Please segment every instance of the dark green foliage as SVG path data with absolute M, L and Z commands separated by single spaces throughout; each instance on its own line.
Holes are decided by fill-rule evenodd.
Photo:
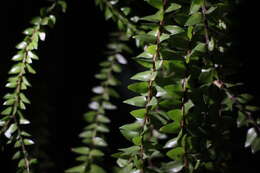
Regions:
M 130 78 L 136 82 L 128 86 L 130 90 L 140 94 L 123 102 L 139 108 L 129 113 L 136 118 L 136 122 L 120 127 L 120 131 L 125 138 L 134 144 L 128 148 L 122 149 L 113 156 L 117 158 L 120 173 L 136 172 L 140 173 L 149 172 L 183 172 L 209 171 L 226 172 L 230 167 L 226 164 L 230 159 L 230 153 L 224 149 L 233 146 L 227 141 L 231 139 L 230 131 L 237 120 L 238 127 L 247 126 L 248 130 L 244 147 L 251 147 L 253 154 L 259 149 L 259 126 L 255 119 L 254 113 L 258 108 L 247 105 L 248 100 L 252 98 L 249 94 L 232 94 L 236 87 L 229 88 L 228 74 L 223 73 L 222 68 L 226 68 L 224 64 L 216 64 L 215 59 L 219 56 L 228 58 L 226 53 L 230 48 L 230 41 L 228 35 L 228 28 L 231 24 L 227 15 L 235 4 L 231 1 L 219 2 L 202 0 L 186 1 L 148 0 L 146 1 L 153 9 L 154 13 L 147 16 L 138 16 L 138 21 L 135 28 L 143 29 L 132 35 L 138 46 L 143 48 L 144 52 L 137 53 L 134 60 L 146 69 Z M 118 20 L 116 13 L 105 13 L 106 17 Z M 107 8 L 111 6 L 119 9 L 121 3 L 110 4 Z M 219 155 L 215 153 L 221 152 L 223 148 L 223 153 Z M 168 156 L 168 162 L 163 161 Z M 125 30 L 131 30 L 127 26 Z M 96 2 L 100 4 L 101 0 Z
M 108 46 L 109 51 L 106 60 L 100 63 L 100 72 L 94 76 L 101 83 L 91 90 L 96 94 L 89 103 L 90 111 L 83 115 L 87 125 L 79 136 L 82 140 L 82 145 L 71 150 L 78 155 L 75 159 L 80 163 L 64 172 L 71 173 L 105 173 L 102 162 L 106 152 L 105 148 L 112 144 L 107 143 L 106 136 L 110 131 L 109 111 L 118 108 L 110 102 L 112 97 L 116 98 L 121 97 L 114 88 L 120 84 L 114 74 L 122 71 L 121 64 L 128 64 L 122 53 L 127 52 L 134 56 L 134 60 L 144 69 L 132 76 L 133 83 L 129 85 L 128 89 L 135 93 L 135 96 L 123 102 L 134 107 L 130 114 L 136 121 L 122 125 L 119 130 L 130 145 L 120 149 L 112 157 L 116 159 L 115 173 L 135 173 L 220 172 L 230 172 L 234 171 L 229 163 L 232 159 L 232 149 L 239 145 L 251 149 L 252 155 L 260 150 L 260 132 L 259 119 L 257 115 L 259 108 L 251 103 L 253 96 L 238 89 L 240 84 L 233 83 L 228 72 L 235 70 L 223 59 L 229 59 L 233 43 L 229 36 L 233 21 L 229 18 L 235 3 L 231 0 L 216 1 L 212 0 L 146 0 L 142 1 L 94 0 L 104 13 L 106 20 L 112 19 L 117 25 L 119 31 Z M 57 4 L 54 4 L 51 8 L 41 10 L 41 17 L 34 18 L 31 22 L 33 27 L 27 29 L 23 32 L 26 36 L 24 40 L 17 45 L 18 53 L 11 59 L 16 62 L 9 72 L 11 76 L 8 80 L 6 87 L 13 88 L 14 92 L 5 95 L 5 108 L 2 113 L 3 116 L 0 121 L 1 131 L 8 139 L 7 144 L 12 143 L 18 150 L 12 158 L 20 160 L 18 164 L 19 170 L 29 173 L 30 165 L 37 161 L 28 155 L 27 146 L 34 144 L 29 134 L 23 130 L 22 126 L 31 123 L 21 114 L 30 102 L 24 91 L 30 86 L 25 74 L 37 72 L 31 66 L 32 60 L 39 60 L 34 51 L 38 48 L 38 41 L 45 39 L 44 25 L 55 25 L 56 18 L 51 12 Z M 232 143 L 234 129 L 242 127 L 248 131 L 241 135 L 244 143 L 236 144 Z M 142 52 L 132 52 L 128 45 L 133 45 L 126 40 L 134 40 L 137 48 L 141 48 Z M 147 11 L 139 12 L 135 9 L 137 3 L 143 3 Z M 65 11 L 66 5 L 62 0 L 57 2 Z

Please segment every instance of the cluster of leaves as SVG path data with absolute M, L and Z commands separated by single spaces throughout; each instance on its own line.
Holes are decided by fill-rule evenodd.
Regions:
M 31 22 L 32 26 L 24 30 L 23 33 L 26 37 L 16 47 L 19 51 L 11 58 L 15 63 L 12 67 L 9 72 L 10 76 L 7 83 L 5 87 L 13 89 L 13 92 L 7 93 L 4 97 L 5 102 L 3 104 L 6 108 L 2 111 L 1 115 L 0 124 L 1 129 L 0 134 L 5 136 L 6 140 L 7 138 L 6 144 L 13 145 L 16 151 L 12 158 L 14 160 L 18 160 L 18 168 L 17 172 L 22 172 L 31 173 L 31 165 L 37 162 L 36 158 L 28 154 L 28 146 L 35 144 L 30 134 L 24 130 L 24 126 L 30 124 L 30 121 L 25 117 L 23 113 L 26 109 L 26 105 L 31 103 L 30 102 L 25 93 L 28 88 L 32 86 L 27 78 L 29 72 L 31 75 L 36 73 L 32 66 L 33 60 L 37 60 L 39 59 L 35 52 L 38 48 L 39 41 L 44 41 L 46 36 L 45 30 L 46 26 L 51 26 L 51 27 L 55 24 L 56 20 L 54 13 L 57 8 L 61 8 L 65 13 L 66 7 L 66 3 L 63 1 L 58 1 L 54 3 L 49 7 L 40 9 L 41 15 L 32 19 Z
M 238 127 L 245 126 L 249 127 L 244 147 L 251 147 L 253 153 L 259 150 L 259 120 L 255 119 L 255 112 L 259 109 L 254 106 L 249 106 L 248 103 L 252 98 L 251 94 L 239 93 L 238 85 L 229 80 L 232 69 L 224 60 L 229 58 L 232 47 L 232 41 L 228 36 L 232 23 L 229 19 L 229 13 L 236 2 L 227 0 L 223 1 L 205 0 L 177 0 L 173 2 L 165 0 L 144 0 L 156 10 L 155 14 L 139 18 L 135 28 L 141 28 L 145 31 L 137 31 L 133 37 L 139 47 L 143 47 L 144 51 L 133 59 L 147 70 L 134 75 L 131 79 L 139 81 L 127 87 L 140 95 L 123 102 L 140 108 L 129 113 L 136 118 L 136 122 L 120 127 L 120 131 L 126 139 L 132 142 L 133 146 L 121 149 L 119 153 L 112 155 L 117 158 L 120 173 L 167 172 L 178 172 L 211 171 L 224 172 L 229 170 L 228 162 L 231 158 L 230 149 L 236 145 L 231 143 L 231 131 L 236 125 L 236 121 Z M 111 5 L 104 7 L 106 18 L 117 18 L 117 14 L 112 12 Z M 165 155 L 173 161 L 165 161 Z
M 114 171 L 118 173 L 153 173 L 202 172 L 232 172 L 228 164 L 232 157 L 231 150 L 240 144 L 232 143 L 232 130 L 238 127 L 245 127 L 248 133 L 244 135 L 245 140 L 244 147 L 250 147 L 253 154 L 260 150 L 260 120 L 256 116 L 259 108 L 251 104 L 252 96 L 246 93 L 240 93 L 241 83 L 235 83 L 231 80 L 234 69 L 227 61 L 232 55 L 231 51 L 233 44 L 228 35 L 232 26 L 230 15 L 236 2 L 229 0 L 144 0 L 152 14 L 144 17 L 132 14 L 131 7 L 127 7 L 123 1 L 113 0 L 95 0 L 96 4 L 104 11 L 106 19 L 113 19 L 122 33 L 116 35 L 109 46 L 108 59 L 100 63 L 101 71 L 94 76 L 100 81 L 100 85 L 93 88 L 95 95 L 89 104 L 90 111 L 84 115 L 87 125 L 79 136 L 84 145 L 71 150 L 80 155 L 75 159 L 81 163 L 65 171 L 69 173 L 105 173 L 101 163 L 105 152 L 104 150 L 108 145 L 105 139 L 105 133 L 109 133 L 107 111 L 117 109 L 111 102 L 112 97 L 118 98 L 119 94 L 113 88 L 120 83 L 113 74 L 121 72 L 121 64 L 127 64 L 126 59 L 120 54 L 125 51 L 131 52 L 126 44 L 121 42 L 127 40 L 124 36 L 134 39 L 137 47 L 141 47 L 143 51 L 133 58 L 145 70 L 134 75 L 131 79 L 137 81 L 127 87 L 138 95 L 123 102 L 138 108 L 130 112 L 131 116 L 136 120 L 132 123 L 123 125 L 119 129 L 122 134 L 131 144 L 128 148 L 123 148 L 113 155 L 119 167 Z M 52 26 L 56 20 L 52 13 L 57 5 L 65 11 L 66 7 L 65 1 L 56 1 L 51 7 L 41 10 L 41 17 L 37 17 L 30 22 L 34 25 L 24 31 L 25 39 L 17 45 L 18 53 L 11 59 L 16 62 L 9 72 L 11 76 L 8 80 L 6 87 L 14 89 L 13 93 L 5 94 L 5 107 L 0 121 L 1 133 L 8 139 L 7 144 L 13 144 L 17 150 L 12 159 L 19 159 L 18 172 L 31 173 L 30 165 L 37 160 L 28 155 L 27 146 L 34 143 L 29 133 L 25 131 L 23 126 L 30 123 L 23 115 L 23 111 L 30 102 L 25 95 L 25 90 L 31 85 L 27 79 L 26 73 L 36 73 L 31 65 L 33 60 L 39 59 L 34 51 L 38 48 L 39 39 L 44 41 L 46 35 L 44 29 L 46 25 Z
M 107 20 L 112 19 L 115 23 L 116 21 L 119 30 L 125 31 L 126 35 L 129 37 L 138 32 L 139 32 L 138 26 L 133 23 L 133 22 L 137 22 L 135 18 L 130 18 L 133 20 L 131 20 L 128 18 L 131 12 L 131 8 L 127 6 L 120 7 L 120 9 L 117 8 L 119 3 L 119 1 L 117 0 L 111 0 L 113 1 L 107 0 L 95 0 L 96 4 L 97 5 L 101 8 L 100 9 L 105 11 L 105 19 Z
M 108 146 L 107 142 L 105 140 L 105 133 L 109 133 L 110 130 L 106 124 L 111 122 L 107 115 L 107 111 L 118 109 L 115 105 L 111 103 L 111 98 L 117 98 L 120 96 L 114 88 L 114 87 L 119 85 L 120 83 L 116 78 L 114 74 L 122 72 L 121 65 L 127 64 L 127 61 L 122 54 L 124 52 L 132 52 L 128 47 L 123 41 L 127 41 L 126 40 L 125 36 L 120 33 L 115 33 L 111 36 L 116 38 L 116 41 L 112 41 L 108 46 L 107 59 L 99 64 L 100 66 L 100 72 L 94 76 L 96 79 L 100 80 L 100 86 L 95 86 L 92 90 L 96 95 L 92 97 L 89 106 L 90 111 L 84 114 L 84 120 L 88 123 L 83 132 L 78 135 L 82 140 L 84 146 L 73 148 L 72 151 L 80 155 L 75 159 L 81 162 L 80 165 L 74 167 L 65 171 L 68 173 L 105 173 L 105 170 L 101 167 L 96 164 L 100 161 L 104 155 L 104 148 Z

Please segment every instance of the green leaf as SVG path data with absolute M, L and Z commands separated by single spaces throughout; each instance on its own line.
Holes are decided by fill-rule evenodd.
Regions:
M 49 17 L 44 17 L 41 22 L 41 25 L 48 25 L 49 19 Z
M 81 165 L 76 166 L 66 170 L 65 172 L 68 173 L 80 173 L 84 172 L 86 167 L 85 164 L 81 164 Z
M 157 39 L 156 36 L 147 34 L 138 34 L 140 35 L 136 35 L 132 37 L 137 40 L 142 44 L 155 43 Z
M 162 42 L 170 38 L 170 35 L 168 34 L 162 33 L 162 35 L 160 37 L 160 42 Z
M 72 148 L 72 150 L 74 153 L 83 154 L 89 154 L 90 149 L 87 147 L 79 147 L 75 148 Z
M 194 27 L 193 26 L 189 26 L 187 32 L 187 36 L 189 39 L 190 41 L 192 39 L 193 35 L 193 31 Z
M 29 73 L 34 74 L 36 74 L 36 72 L 28 63 L 26 66 Z
M 185 24 L 185 26 L 189 26 L 199 24 L 201 23 L 203 18 L 202 19 L 202 14 L 200 12 L 196 12 L 198 13 L 195 13 L 191 16 L 189 17 Z
M 128 160 L 119 158 L 118 160 L 117 158 L 117 162 L 118 166 L 122 168 L 122 167 L 126 167 L 128 164 Z
M 147 3 L 154 7 L 158 9 L 162 9 L 163 7 L 163 1 L 161 0 L 145 0 Z
M 133 138 L 137 136 L 139 136 L 139 131 L 141 127 L 141 124 L 139 123 L 130 123 L 132 124 L 127 124 L 123 126 L 120 127 L 120 131 L 125 138 L 131 141 L 132 139 Z
M 124 101 L 124 103 L 129 104 L 134 106 L 143 107 L 146 105 L 146 97 L 144 96 L 136 96 L 138 97 L 134 97 L 130 99 Z
M 10 115 L 12 111 L 12 107 L 8 107 L 3 111 L 0 113 L 3 115 Z
M 26 163 L 24 158 L 23 158 L 19 161 L 18 166 L 19 168 L 24 167 L 25 167 L 26 164 L 24 163 Z
M 175 25 L 167 25 L 163 27 L 166 28 L 164 29 L 171 33 L 171 35 L 179 34 L 180 33 L 185 32 L 183 31 L 185 30 L 180 27 Z
M 139 118 L 143 119 L 144 118 L 146 113 L 146 109 L 142 108 L 144 109 L 138 109 L 130 112 L 130 114 L 134 116 L 135 118 Z
M 180 147 L 176 147 L 178 148 L 175 148 L 171 150 L 168 152 L 167 151 L 167 156 L 176 161 L 181 161 L 185 152 L 184 148 Z
M 144 52 L 140 54 L 135 58 L 143 58 L 150 59 L 150 61 L 153 57 L 153 54 L 151 54 L 148 52 Z
M 204 2 L 204 0 L 192 0 L 190 11 L 190 15 L 191 14 L 198 12 L 202 6 Z
M 44 32 L 39 32 L 39 37 L 41 41 L 45 41 L 46 35 L 46 33 Z
M 259 111 L 260 109 L 259 107 L 250 105 L 247 105 L 245 108 L 246 110 L 254 112 L 257 111 Z
M 162 148 L 175 148 L 178 144 L 178 137 L 174 138 L 166 142 L 165 146 Z
M 110 123 L 110 119 L 103 115 L 98 115 L 96 120 L 99 122 L 104 123 Z
M 157 74 L 157 72 L 149 71 L 144 71 L 146 72 L 142 72 L 138 73 L 132 77 L 131 78 L 132 80 L 147 81 L 154 80 Z
M 49 17 L 49 21 L 51 21 L 53 25 L 56 23 L 56 17 L 54 15 L 50 15 Z
M 23 41 L 17 45 L 16 48 L 19 49 L 25 49 L 27 45 L 28 44 L 24 41 Z
M 30 121 L 24 118 L 21 118 L 19 121 L 20 124 L 23 125 L 30 124 Z
M 257 133 L 255 129 L 256 128 L 251 127 L 253 128 L 248 129 L 247 133 L 246 140 L 244 147 L 248 147 L 251 146 L 254 141 L 257 137 Z
M 9 74 L 16 74 L 20 73 L 23 69 L 23 65 L 24 66 L 22 63 L 17 63 L 19 64 L 14 65 L 9 72 Z
M 139 83 L 130 84 L 128 87 L 128 89 L 134 92 L 142 94 L 140 93 L 147 93 L 148 89 L 148 82 L 137 82 Z
M 127 7 L 123 7 L 119 9 L 124 13 L 124 15 L 128 16 L 127 15 L 131 12 L 131 8 Z
M 238 127 L 242 127 L 243 125 L 247 125 L 247 120 L 246 115 L 242 112 L 239 111 L 238 114 L 237 121 L 237 125 Z
M 163 20 L 163 13 L 161 9 L 160 11 L 159 11 L 153 15 L 151 15 L 140 18 L 140 20 L 148 21 L 153 22 L 159 22 Z
M 216 72 L 212 69 L 203 69 L 202 68 L 201 73 L 199 76 L 199 80 L 203 83 L 211 83 L 213 82 L 216 75 Z
M 105 11 L 105 19 L 107 20 L 111 18 L 112 18 L 113 14 L 109 8 L 107 7 Z
M 28 35 L 32 35 L 34 31 L 34 29 L 32 28 L 28 28 L 24 30 L 23 33 L 23 34 Z
M 174 162 L 170 162 L 164 165 L 163 169 L 168 173 L 168 172 L 171 173 L 176 173 L 180 172 L 183 168 L 184 166 L 183 161 L 172 161 Z
M 97 165 L 93 164 L 92 163 L 91 168 L 89 172 L 90 173 L 106 173 L 106 171 L 104 169 Z
M 186 115 L 189 111 L 194 105 L 192 101 L 190 100 L 188 100 L 184 105 L 185 109 L 185 113 Z
M 252 154 L 253 153 L 257 153 L 255 152 L 260 151 L 260 139 L 258 136 L 258 138 L 254 140 L 254 141 L 251 145 Z
M 204 43 L 198 43 L 194 49 L 193 47 L 192 53 L 196 52 L 200 52 L 205 53 L 207 51 L 206 44 Z
M 104 139 L 103 139 L 100 137 L 96 137 L 93 139 L 93 143 L 94 145 L 103 147 L 107 146 L 107 144 Z
M 171 3 L 169 7 L 166 9 L 165 13 L 169 13 L 177 10 L 181 8 L 181 5 L 175 3 Z
M 133 146 L 131 147 L 120 149 L 119 150 L 124 152 L 124 154 L 129 155 L 134 155 L 136 153 L 140 152 L 140 146 Z
M 30 104 L 30 100 L 22 93 L 20 93 L 20 97 L 23 102 L 29 104 Z
M 104 156 L 104 153 L 101 151 L 96 149 L 92 149 L 94 150 L 91 150 L 89 154 L 92 156 L 96 157 L 100 157 Z
M 22 131 L 21 134 L 23 136 L 28 137 L 32 136 L 30 134 L 24 131 Z
M 98 132 L 107 133 L 109 132 L 109 128 L 104 125 L 98 125 L 96 129 Z
M 183 114 L 182 110 L 180 109 L 175 109 L 173 110 L 172 110 L 168 112 L 167 111 L 167 115 L 169 116 L 169 118 L 177 122 L 180 122 L 182 120 Z
M 132 141 L 135 145 L 141 145 L 142 141 L 142 136 L 137 136 L 133 138 Z
M 58 1 L 57 4 L 59 4 L 61 6 L 63 14 L 64 12 L 65 14 L 67 7 L 67 3 L 64 1 Z
M 33 145 L 34 143 L 35 142 L 30 139 L 24 139 L 23 141 L 25 145 Z
M 91 131 L 85 131 L 81 133 L 80 132 L 79 137 L 84 138 L 91 138 L 93 136 L 93 132 Z
M 160 128 L 160 131 L 166 133 L 168 133 L 173 134 L 171 133 L 175 134 L 179 132 L 180 128 L 180 123 L 178 122 L 172 122 L 174 123 L 170 123 Z
M 97 113 L 94 111 L 90 111 L 84 114 L 84 116 L 85 120 L 90 123 L 90 122 L 94 121 L 94 119 Z
M 40 25 L 41 23 L 41 19 L 42 21 L 41 17 L 34 17 L 31 21 L 30 23 L 36 25 Z
M 7 130 L 6 130 L 4 134 L 7 138 L 11 138 L 12 134 L 17 130 L 17 125 L 15 124 L 11 124 Z
M 151 45 L 147 47 L 145 51 L 152 55 L 156 54 L 157 50 L 157 45 Z
M 14 61 L 21 61 L 23 59 L 24 55 L 24 53 L 23 52 L 19 52 L 19 53 L 13 56 L 12 59 Z
M 19 159 L 22 155 L 20 151 L 18 151 L 13 155 L 12 160 L 14 160 Z
M 216 6 L 211 6 L 206 12 L 206 14 L 209 14 L 215 11 L 218 7 Z
M 152 99 L 148 102 L 147 106 L 153 106 L 158 104 L 158 102 L 156 98 L 157 97 L 152 97 Z
M 253 98 L 253 96 L 249 94 L 245 93 L 240 95 L 239 95 L 237 99 L 240 103 L 244 104 L 252 100 Z

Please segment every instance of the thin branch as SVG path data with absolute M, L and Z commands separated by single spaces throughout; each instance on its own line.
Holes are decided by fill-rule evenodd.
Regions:
M 161 43 L 160 39 L 162 32 L 163 31 L 161 31 L 164 24 L 164 17 L 163 15 L 163 19 L 160 21 L 158 31 L 156 37 L 156 53 L 153 55 L 152 60 L 152 71 L 155 72 L 157 71 L 156 66 L 156 61 L 159 59 L 160 55 L 160 43 Z M 151 101 L 153 96 L 154 96 L 153 89 L 153 84 L 155 79 L 152 79 L 148 81 L 148 90 L 147 103 L 145 107 L 146 111 L 146 113 L 144 117 L 144 121 L 142 126 L 143 130 L 144 130 L 146 125 L 148 124 L 150 120 L 149 119 L 149 115 L 151 108 L 152 107 L 148 106 L 149 102 Z M 144 147 L 143 142 L 144 144 L 144 139 L 142 138 L 140 154 L 141 154 L 141 158 L 143 161 L 144 164 Z M 167 0 L 164 0 L 163 5 L 163 14 L 164 16 L 165 7 L 166 9 Z M 144 173 L 144 169 L 142 166 L 141 173 Z M 144 131 L 142 132 L 144 133 Z
M 103 0 L 104 2 L 107 6 L 108 7 L 114 12 L 114 15 L 116 15 L 118 19 L 119 19 L 127 26 L 135 33 L 138 33 L 138 30 L 135 24 L 130 21 L 121 11 L 116 8 L 107 0 Z

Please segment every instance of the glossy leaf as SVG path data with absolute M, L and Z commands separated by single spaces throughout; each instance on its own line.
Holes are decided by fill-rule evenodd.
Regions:
M 202 14 L 199 12 L 192 14 L 188 19 L 185 24 L 185 26 L 189 26 L 199 24 L 202 22 Z
M 191 14 L 198 12 L 199 10 L 202 6 L 204 2 L 204 0 L 192 0 L 190 11 L 190 15 Z
M 139 118 L 143 119 L 147 111 L 145 110 L 147 109 L 139 109 L 132 111 L 129 113 L 135 117 L 135 118 Z
M 148 90 L 148 83 L 146 82 L 137 82 L 139 83 L 134 83 L 128 86 L 128 89 L 137 93 L 141 93 L 139 94 L 143 93 L 146 93 Z
M 152 22 L 161 22 L 159 21 L 163 20 L 163 14 L 161 10 L 156 13 L 157 14 L 146 16 L 139 19 L 142 20 Z
M 166 133 L 168 133 L 173 134 L 171 133 L 175 134 L 179 132 L 180 128 L 180 123 L 176 122 L 174 122 L 169 124 L 168 124 L 160 128 L 160 131 Z
M 157 72 L 147 71 L 143 72 L 138 73 L 132 77 L 130 78 L 133 80 L 145 81 L 154 80 L 157 74 Z
M 175 148 L 171 150 L 168 152 L 167 151 L 167 156 L 176 161 L 181 161 L 183 156 L 185 152 L 184 148 L 180 147 L 176 147 L 178 148 Z
M 251 127 L 253 128 L 248 129 L 246 139 L 245 145 L 243 146 L 247 147 L 251 146 L 254 141 L 257 137 L 257 133 L 255 129 L 256 128 Z
M 181 27 L 174 25 L 167 25 L 163 27 L 166 29 L 164 30 L 166 30 L 172 34 L 173 35 L 178 34 L 184 32 L 184 31 Z
M 171 3 L 168 8 L 167 8 L 165 12 L 168 13 L 175 11 L 181 8 L 181 5 L 180 5 L 176 3 Z
M 107 144 L 104 139 L 103 139 L 99 137 L 95 137 L 93 140 L 93 144 L 99 146 L 103 147 L 107 146 Z
M 161 9 L 163 6 L 163 1 L 161 0 L 144 0 L 152 6 L 158 9 Z
M 138 97 L 134 97 L 130 99 L 124 101 L 124 103 L 135 106 L 140 107 L 144 107 L 146 103 L 146 97 L 144 96 L 136 96 Z
M 73 148 L 72 151 L 79 154 L 88 154 L 90 151 L 90 149 L 86 147 L 76 147 L 78 148 Z

